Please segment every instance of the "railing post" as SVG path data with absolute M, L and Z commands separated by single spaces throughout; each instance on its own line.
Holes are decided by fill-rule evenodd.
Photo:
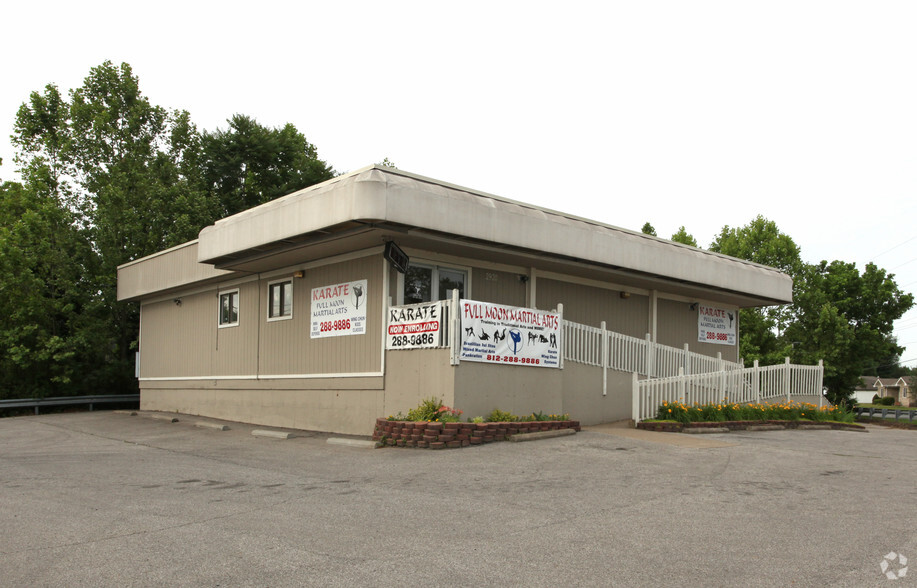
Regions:
M 607 380 L 608 358 L 608 334 L 606 328 L 606 322 L 602 321 L 600 325 L 601 329 L 601 347 L 602 359 L 601 363 L 602 369 L 602 395 L 607 396 Z
M 790 358 L 786 356 L 784 366 L 784 388 L 786 392 L 786 398 L 787 402 L 791 402 L 790 377 Z
M 819 400 L 819 409 L 823 406 L 824 402 L 823 379 L 823 373 L 824 367 L 822 358 L 818 361 L 817 379 L 817 392 Z
M 632 377 L 632 417 L 636 425 L 640 420 L 640 413 L 639 406 L 640 402 L 638 374 L 634 371 Z
M 684 374 L 689 375 L 693 372 L 690 365 L 690 357 L 689 344 L 685 342 L 684 347 L 684 356 L 683 360 Z
M 753 373 L 752 371 L 753 378 L 752 382 L 753 389 L 753 393 L 756 399 L 756 404 L 761 404 L 760 382 L 759 362 L 756 358 L 753 363 Z
M 564 369 L 564 359 L 565 341 L 565 337 L 561 336 L 560 339 L 558 348 L 559 360 L 559 369 Z M 563 304 L 558 302 L 557 310 L 559 325 L 562 332 L 563 318 Z
M 683 367 L 679 367 L 678 372 L 678 390 L 679 400 L 684 402 L 685 406 L 688 404 L 688 400 L 686 392 L 686 383 L 685 372 Z
M 646 377 L 653 377 L 655 371 L 654 367 L 655 361 L 655 352 L 654 345 L 651 339 L 651 335 L 647 333 L 645 338 L 646 342 Z

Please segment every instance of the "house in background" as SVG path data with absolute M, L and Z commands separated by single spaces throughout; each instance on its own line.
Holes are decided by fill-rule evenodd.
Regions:
M 860 384 L 855 391 L 855 397 L 858 403 L 872 403 L 874 396 L 894 398 L 896 404 L 902 406 L 914 406 L 913 396 L 915 381 L 914 376 L 906 376 L 895 378 L 880 378 L 876 376 L 861 376 Z
M 375 418 L 410 409 L 433 395 L 473 416 L 486 414 L 496 407 L 522 415 L 534 411 L 569 414 L 586 425 L 631 417 L 633 372 L 661 375 L 664 367 L 694 356 L 715 365 L 738 361 L 738 309 L 792 302 L 792 280 L 776 269 L 394 169 L 369 166 L 221 220 L 201 231 L 198 239 L 121 266 L 118 271 L 118 299 L 140 303 L 139 379 L 142 409 L 180 412 L 267 425 L 369 435 Z M 595 356 L 612 354 L 604 343 L 589 343 L 594 333 L 615 333 L 633 366 L 597 369 Z M 457 306 L 432 304 L 453 298 L 462 301 L 460 324 Z M 498 339 L 504 353 L 474 353 L 475 349 L 494 349 Z M 609 197 L 598 180 L 594 197 Z M 408 325 L 392 323 L 406 316 L 419 319 Z

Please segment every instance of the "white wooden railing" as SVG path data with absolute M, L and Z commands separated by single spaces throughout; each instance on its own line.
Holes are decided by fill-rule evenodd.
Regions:
M 633 374 L 632 393 L 633 418 L 635 422 L 654 417 L 660 404 L 664 402 L 682 402 L 689 405 L 716 402 L 755 403 L 778 400 L 790 401 L 792 396 L 816 396 L 820 407 L 823 402 L 822 386 L 823 378 L 823 363 L 813 366 L 792 365 L 787 357 L 784 364 L 760 367 L 756 364 L 750 368 L 695 374 L 681 374 L 660 378 L 640 379 L 637 373 Z
M 563 353 L 565 361 L 571 361 L 618 371 L 634 373 L 649 377 L 666 377 L 683 373 L 692 374 L 743 369 L 743 364 L 722 359 L 721 354 L 714 357 L 692 352 L 687 344 L 680 348 L 663 345 L 652 341 L 649 334 L 643 339 L 606 330 L 604 321 L 599 328 L 563 320 Z

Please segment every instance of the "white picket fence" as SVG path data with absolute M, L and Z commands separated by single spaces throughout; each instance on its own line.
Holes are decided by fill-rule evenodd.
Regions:
M 721 402 L 752 403 L 780 400 L 790 401 L 792 396 L 816 396 L 820 407 L 823 403 L 822 387 L 823 377 L 823 363 L 813 366 L 792 365 L 787 357 L 784 364 L 760 367 L 757 363 L 751 368 L 696 374 L 680 374 L 673 376 L 640 380 L 637 372 L 633 374 L 632 394 L 633 418 L 635 422 L 655 417 L 658 406 L 664 402 L 681 402 L 689 405 Z

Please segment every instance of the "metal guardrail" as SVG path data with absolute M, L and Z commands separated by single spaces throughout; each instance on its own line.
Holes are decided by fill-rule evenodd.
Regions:
M 105 404 L 139 402 L 141 394 L 125 394 L 123 395 L 104 395 L 34 398 L 6 399 L 0 400 L 0 410 L 8 408 L 34 408 L 36 415 L 41 407 L 55 406 L 69 406 L 88 405 L 91 412 L 95 404 Z
M 894 420 L 898 420 L 903 416 L 905 420 L 913 421 L 917 415 L 917 411 L 911 410 L 892 409 L 868 407 L 856 407 L 854 410 L 857 416 L 862 416 L 884 418 L 893 418 Z

